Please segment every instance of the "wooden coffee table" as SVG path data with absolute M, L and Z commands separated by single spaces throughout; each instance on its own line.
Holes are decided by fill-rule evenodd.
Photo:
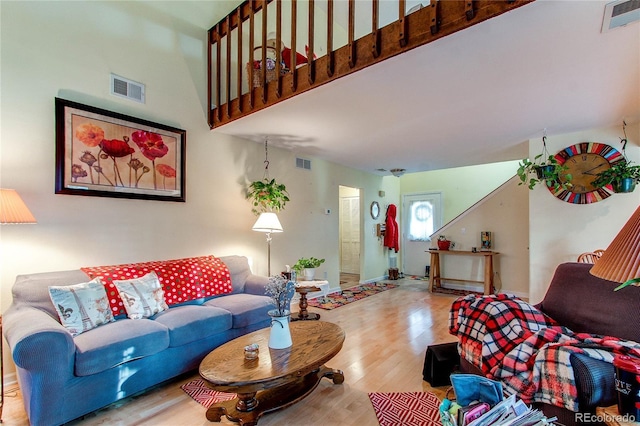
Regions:
M 256 425 L 260 417 L 265 413 L 289 406 L 304 398 L 315 389 L 323 377 L 331 378 L 334 384 L 342 384 L 345 378 L 342 371 L 328 368 L 324 364 L 331 359 L 341 350 L 346 335 L 338 325 L 323 321 L 299 321 L 289 323 L 293 344 L 290 348 L 274 350 L 268 347 L 270 328 L 263 329 L 237 338 L 215 349 L 204 358 L 199 369 L 200 375 L 211 388 L 218 391 L 236 393 L 237 397 L 233 400 L 213 404 L 207 411 L 206 416 L 209 421 L 220 422 L 224 414 L 228 419 L 243 425 Z M 259 346 L 259 358 L 252 360 L 244 359 L 244 347 L 256 342 Z

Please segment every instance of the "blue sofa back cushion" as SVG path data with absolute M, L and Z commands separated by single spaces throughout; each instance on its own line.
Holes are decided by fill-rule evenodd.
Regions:
M 569 262 L 558 265 L 548 290 L 543 300 L 537 307 L 559 323 L 575 332 L 583 332 L 601 335 L 615 336 L 624 339 L 640 342 L 640 316 L 637 311 L 640 304 L 640 288 L 630 286 L 617 292 L 613 291 L 619 284 L 590 275 L 591 264 Z
M 170 347 L 176 347 L 207 338 L 216 334 L 221 333 L 232 328 L 232 317 L 231 313 L 223 309 L 207 306 L 184 305 L 177 307 L 173 307 L 156 315 L 153 320 L 163 325 L 169 329 Z
M 232 313 L 232 327 L 235 329 L 247 327 L 269 319 L 268 311 L 274 308 L 271 302 L 270 297 L 245 294 L 232 294 L 224 297 L 215 298 L 205 302 L 205 306 L 221 308 Z
M 123 319 L 88 331 L 75 337 L 76 351 L 75 376 L 86 376 L 98 373 L 128 361 L 158 353 L 169 347 L 169 331 L 167 327 L 155 321 L 147 319 L 134 320 L 128 319 Z

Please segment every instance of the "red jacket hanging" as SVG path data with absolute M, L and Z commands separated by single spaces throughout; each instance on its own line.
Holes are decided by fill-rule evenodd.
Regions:
M 387 209 L 386 218 L 386 226 L 384 238 L 384 246 L 390 249 L 394 249 L 397 253 L 399 250 L 399 239 L 398 225 L 395 219 L 396 217 L 396 205 L 390 204 Z

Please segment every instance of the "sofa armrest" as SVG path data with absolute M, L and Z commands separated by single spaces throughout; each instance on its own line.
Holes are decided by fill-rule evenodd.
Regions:
M 266 295 L 266 286 L 268 283 L 269 278 L 265 276 L 261 276 L 250 274 L 247 278 L 244 288 L 244 292 L 248 294 L 261 295 L 263 296 Z
M 64 327 L 47 313 L 36 308 L 28 307 L 22 307 L 18 309 L 9 309 L 3 316 L 3 331 L 12 353 L 13 360 L 18 367 L 29 371 L 33 374 L 43 373 L 55 376 L 64 376 L 72 374 L 75 351 L 75 344 L 71 335 Z

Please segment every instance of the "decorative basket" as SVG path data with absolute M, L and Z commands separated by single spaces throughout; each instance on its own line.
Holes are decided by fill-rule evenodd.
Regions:
M 262 70 L 262 60 L 260 55 L 258 60 L 254 54 L 254 60 L 246 65 L 248 83 L 254 88 L 262 86 L 261 72 Z M 277 79 L 276 61 L 275 56 L 276 58 L 275 48 L 267 46 L 266 71 L 266 84 Z M 284 62 L 281 60 L 281 75 L 285 75 L 289 71 L 285 66 Z M 263 48 L 261 46 L 254 48 L 254 53 Z M 252 81 L 250 81 L 251 69 L 253 66 L 253 76 Z

